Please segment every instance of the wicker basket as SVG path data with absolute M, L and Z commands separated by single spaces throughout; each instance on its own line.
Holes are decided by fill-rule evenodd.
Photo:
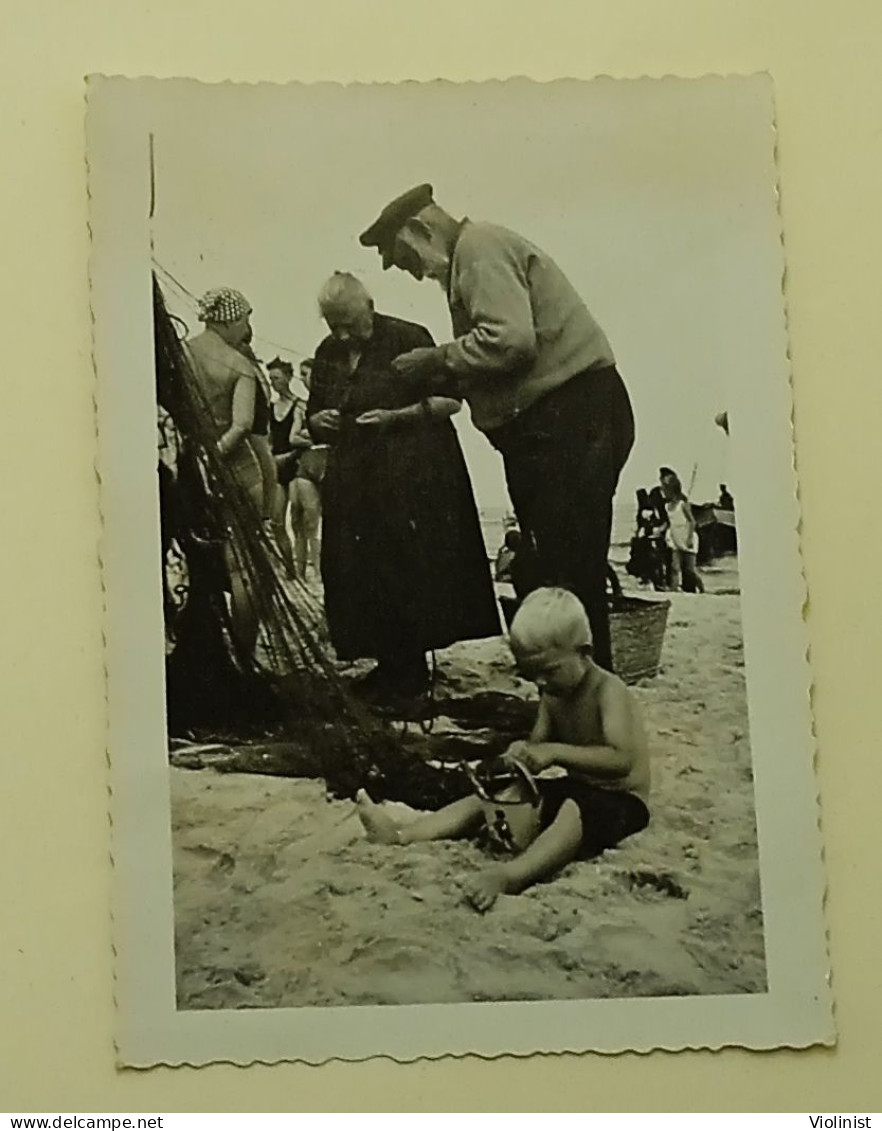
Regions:
M 610 613 L 610 625 L 613 662 L 616 673 L 627 683 L 656 676 L 658 672 L 670 601 L 666 599 L 629 596 L 621 596 L 614 600 Z

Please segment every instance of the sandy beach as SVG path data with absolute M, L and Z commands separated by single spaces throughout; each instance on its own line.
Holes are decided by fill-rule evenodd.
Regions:
M 483 917 L 462 902 L 461 881 L 486 861 L 477 847 L 463 842 L 384 847 L 366 842 L 352 802 L 328 800 L 320 781 L 171 767 L 178 1008 L 195 1009 L 749 993 L 765 990 L 765 969 L 737 577 L 733 564 L 705 573 L 709 596 L 672 594 L 660 674 L 636 687 L 651 738 L 653 755 L 652 821 L 649 828 L 596 860 L 572 863 L 556 878 L 517 896 L 505 896 Z M 527 697 L 532 689 L 513 677 L 504 639 L 459 644 L 438 655 L 442 690 L 458 694 L 493 688 Z M 406 820 L 412 813 L 398 803 L 391 808 Z

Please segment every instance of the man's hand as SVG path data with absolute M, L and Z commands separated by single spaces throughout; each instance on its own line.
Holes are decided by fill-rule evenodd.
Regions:
M 403 377 L 420 376 L 426 376 L 440 369 L 440 360 L 439 351 L 434 347 L 420 347 L 402 354 L 397 357 L 392 361 L 391 366 L 393 372 Z
M 361 428 L 383 431 L 392 426 L 396 419 L 397 414 L 394 410 L 384 409 L 375 409 L 364 412 L 357 417 L 355 423 Z
M 315 435 L 323 438 L 336 435 L 340 426 L 340 414 L 338 410 L 326 409 L 313 414 L 309 419 L 309 427 Z

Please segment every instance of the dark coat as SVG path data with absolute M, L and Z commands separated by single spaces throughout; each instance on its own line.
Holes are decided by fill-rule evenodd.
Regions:
M 428 331 L 418 325 L 376 314 L 372 339 L 366 344 L 354 374 L 348 374 L 347 349 L 329 336 L 316 351 L 307 416 L 330 407 L 341 411 L 341 429 L 330 450 L 323 490 L 322 574 L 325 590 L 325 607 L 334 646 L 340 658 L 380 657 L 444 647 L 458 640 L 498 635 L 500 629 L 490 570 L 468 472 L 452 422 L 427 417 L 379 432 L 354 424 L 357 415 L 374 408 L 396 409 L 420 402 L 421 393 L 415 381 L 391 373 L 391 361 L 405 351 L 434 344 Z

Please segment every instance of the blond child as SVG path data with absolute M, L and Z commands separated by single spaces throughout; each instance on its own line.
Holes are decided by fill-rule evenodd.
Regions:
M 538 716 L 527 740 L 514 743 L 489 772 L 475 776 L 476 793 L 406 825 L 399 825 L 363 792 L 358 795 L 358 811 L 369 839 L 379 843 L 404 845 L 415 842 L 457 838 L 484 830 L 515 854 L 479 872 L 466 884 L 465 897 L 478 911 L 488 911 L 501 893 L 518 893 L 540 879 L 554 874 L 579 855 L 594 855 L 645 827 L 649 820 L 648 799 L 650 779 L 648 747 L 636 700 L 621 680 L 593 663 L 590 630 L 584 607 L 572 593 L 556 587 L 536 590 L 523 601 L 510 627 L 510 645 L 519 673 L 536 684 L 540 694 Z M 535 777 L 553 766 L 566 772 L 559 777 Z

